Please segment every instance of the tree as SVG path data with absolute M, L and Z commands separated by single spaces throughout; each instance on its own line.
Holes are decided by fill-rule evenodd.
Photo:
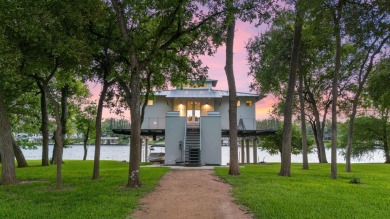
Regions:
M 302 135 L 302 169 L 306 170 L 309 169 L 308 158 L 308 147 L 307 138 L 306 123 L 306 119 L 305 106 L 303 94 L 303 79 L 304 75 L 303 74 L 303 70 L 299 71 L 299 82 L 298 91 L 300 107 L 300 119 Z
M 328 68 L 330 57 L 330 35 L 327 30 L 318 29 L 319 25 L 320 27 L 329 25 L 322 19 L 320 24 L 309 14 L 316 14 L 317 6 L 310 4 L 309 6 L 305 5 L 307 12 L 300 49 L 299 68 L 298 66 L 299 75 L 303 75 L 302 95 L 305 102 L 305 114 L 313 128 L 316 139 L 317 151 L 320 162 L 326 162 L 325 147 L 322 139 L 326 118 L 331 101 L 330 98 Z M 249 53 L 248 58 L 250 65 L 250 73 L 255 79 L 251 86 L 261 93 L 271 93 L 278 98 L 279 104 L 275 105 L 275 110 L 278 115 L 284 114 L 284 109 L 287 90 L 287 85 L 289 69 L 289 64 L 291 61 L 291 53 L 294 31 L 293 29 L 294 25 L 292 21 L 295 15 L 289 11 L 283 11 L 275 16 L 270 30 L 261 35 L 249 41 L 247 48 Z
M 207 51 L 209 54 L 213 53 L 210 36 L 213 29 L 218 30 L 218 28 L 210 28 L 211 23 L 215 24 L 218 18 L 222 13 L 217 4 L 213 2 L 193 1 L 188 2 L 184 1 L 174 2 L 146 2 L 140 6 L 139 1 L 135 4 L 132 2 L 113 0 L 111 2 L 115 10 L 122 38 L 127 50 L 127 62 L 126 71 L 129 75 L 123 75 L 122 80 L 126 83 L 121 83 L 121 87 L 126 94 L 130 109 L 131 125 L 131 141 L 129 174 L 127 187 L 141 187 L 141 181 L 139 171 L 140 132 L 141 120 L 141 101 L 142 79 L 147 77 L 150 65 L 156 60 L 161 60 L 167 56 L 163 53 L 176 54 L 188 57 L 185 64 L 190 67 L 195 76 L 199 73 L 200 61 L 187 62 L 190 60 L 195 60 L 198 54 L 203 54 Z M 210 10 L 206 11 L 202 10 L 201 7 L 209 6 Z
M 388 132 L 389 121 L 390 107 L 390 88 L 388 83 L 390 80 L 390 59 L 386 58 L 376 65 L 374 69 L 372 74 L 369 79 L 367 88 L 369 95 L 373 101 L 374 106 L 379 112 L 381 120 L 380 123 L 382 128 L 378 129 L 382 131 L 380 138 L 378 135 L 378 139 L 381 139 L 385 156 L 385 163 L 390 163 L 389 139 Z
M 229 11 L 225 22 L 227 22 L 227 27 L 226 50 L 226 58 L 225 71 L 228 83 L 229 91 L 229 134 L 230 150 L 229 173 L 231 175 L 240 175 L 238 161 L 237 131 L 237 102 L 235 81 L 234 77 L 233 64 L 233 51 L 234 43 L 235 21 L 235 15 L 233 5 L 233 1 L 231 0 L 226 2 L 226 6 Z
M 339 74 L 341 62 L 341 30 L 340 23 L 342 15 L 342 9 L 344 1 L 340 0 L 337 4 L 336 9 L 334 13 L 334 33 L 336 41 L 335 68 L 333 77 L 332 90 L 332 129 L 331 152 L 331 178 L 336 180 L 338 176 L 337 173 L 337 100 L 338 92 Z
M 41 123 L 42 143 L 42 166 L 49 166 L 49 131 L 48 127 L 49 121 L 49 116 L 47 104 L 47 99 L 45 91 L 44 86 L 43 84 L 47 84 L 47 81 L 42 81 L 38 79 L 39 80 L 36 79 L 37 86 L 39 87 L 40 93 L 40 97 L 41 117 Z
M 1 139 L 0 143 L 0 147 L 2 166 L 2 172 L 0 184 L 5 185 L 16 184 L 17 180 L 16 179 L 16 175 L 14 159 L 14 155 L 11 128 L 10 123 L 8 117 L 2 89 L 0 89 L 0 139 Z
M 273 135 L 265 136 L 260 138 L 260 148 L 268 152 L 269 154 L 273 155 L 280 154 L 282 157 L 282 153 L 283 127 L 283 123 L 279 122 L 278 124 L 278 128 L 277 132 Z M 293 124 L 292 127 L 292 138 L 291 143 L 292 147 L 290 153 L 296 155 L 301 153 L 302 152 L 303 153 L 301 145 L 303 135 L 302 134 L 299 129 L 297 125 Z M 314 142 L 312 138 L 308 138 L 307 141 L 308 148 L 307 149 L 307 153 L 311 153 L 313 148 L 313 144 Z
M 351 156 L 355 158 L 370 157 L 372 153 L 378 150 L 383 150 L 385 157 L 385 163 L 389 163 L 389 153 L 388 144 L 386 148 L 385 142 L 390 140 L 389 136 L 386 131 L 390 126 L 388 120 L 385 128 L 383 125 L 385 122 L 382 118 L 378 118 L 374 116 L 368 116 L 362 115 L 357 117 L 356 117 L 354 125 L 354 140 L 352 145 Z M 345 149 L 348 140 L 348 132 L 349 120 L 340 126 L 340 132 L 341 134 L 339 138 L 341 146 Z M 345 151 L 344 149 L 344 155 Z
M 95 127 L 96 108 L 94 104 L 95 103 L 91 103 L 87 105 L 82 109 L 78 109 L 75 116 L 76 127 L 78 131 L 82 133 L 83 137 L 83 143 L 84 151 L 83 160 L 86 160 L 87 154 L 87 145 L 91 136 L 93 135 L 93 132 L 95 129 L 94 125 Z
M 349 22 L 343 26 L 347 27 L 345 30 L 354 46 L 358 49 L 359 53 L 356 60 L 359 66 L 355 71 L 353 76 L 351 78 L 354 84 L 358 84 L 351 91 L 350 97 L 352 98 L 351 111 L 349 118 L 348 139 L 346 153 L 346 171 L 351 173 L 351 156 L 353 140 L 354 124 L 361 94 L 368 78 L 372 71 L 374 65 L 380 58 L 381 53 L 389 42 L 390 35 L 389 16 L 388 4 L 381 1 L 373 1 L 368 3 L 352 4 L 346 4 L 345 9 L 349 11 L 345 15 L 345 19 Z
M 88 45 L 85 40 L 84 28 L 94 16 L 92 15 L 93 7 L 102 3 L 99 1 L 90 0 L 76 3 L 67 1 L 53 1 L 49 2 L 35 1 L 16 1 L 7 2 L 9 19 L 5 19 L 13 22 L 7 26 L 7 35 L 16 45 L 22 55 L 18 64 L 20 76 L 26 78 L 30 77 L 40 82 L 47 98 L 48 98 L 53 107 L 54 117 L 57 125 L 55 135 L 55 141 L 58 147 L 56 155 L 57 161 L 57 188 L 61 187 L 62 183 L 62 149 L 66 131 L 67 103 L 73 92 L 77 93 L 72 86 L 79 79 L 76 72 L 83 73 L 82 68 L 83 64 L 88 63 L 90 58 Z
M 92 71 L 94 75 L 93 80 L 98 82 L 103 86 L 99 96 L 95 121 L 95 145 L 94 164 L 92 176 L 92 179 L 96 180 L 99 179 L 100 173 L 100 154 L 102 131 L 102 120 L 103 106 L 108 94 L 117 80 L 115 77 L 117 69 L 120 69 L 121 52 L 123 52 L 118 25 L 116 23 L 115 13 L 106 5 L 103 4 L 100 19 L 90 24 L 88 29 L 90 33 L 89 37 L 90 42 L 97 47 L 94 51 L 93 56 Z
M 282 150 L 282 155 L 281 166 L 279 174 L 281 176 L 291 176 L 291 142 L 292 122 L 293 106 L 294 92 L 296 80 L 296 74 L 298 67 L 299 54 L 301 38 L 302 29 L 303 21 L 303 14 L 300 7 L 300 1 L 298 0 L 296 3 L 296 18 L 294 28 L 294 33 L 293 46 L 291 54 L 292 59 L 291 60 L 287 91 L 286 101 L 284 113 L 283 137 Z

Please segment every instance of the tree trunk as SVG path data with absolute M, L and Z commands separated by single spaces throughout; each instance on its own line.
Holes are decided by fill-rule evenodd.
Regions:
M 313 131 L 313 133 L 315 140 L 317 152 L 317 154 L 319 162 L 320 164 L 321 159 L 320 150 L 318 138 L 318 133 L 316 129 L 316 126 L 315 121 L 309 121 L 311 125 L 311 127 Z
M 122 6 L 118 0 L 111 0 L 114 10 L 115 10 L 121 33 L 122 37 L 125 42 L 127 47 L 131 65 L 130 67 L 131 77 L 131 82 L 130 86 L 131 94 L 130 104 L 131 128 L 130 152 L 129 173 L 128 182 L 127 187 L 141 187 L 141 182 L 139 170 L 140 162 L 139 151 L 140 153 L 141 117 L 140 113 L 141 77 L 141 72 L 142 68 L 140 68 L 134 49 L 129 39 L 127 25 Z
M 61 123 L 61 128 L 62 132 L 60 133 L 61 139 L 61 146 L 63 149 L 66 139 L 66 127 L 68 112 L 67 100 L 68 96 L 68 90 L 69 86 L 68 85 L 64 85 L 66 86 L 61 90 L 61 113 L 60 117 Z M 55 142 L 53 146 L 53 154 L 52 159 L 50 162 L 50 164 L 58 164 L 58 158 L 57 153 L 58 155 L 58 149 L 59 145 L 58 141 L 55 137 L 56 136 L 56 132 L 54 132 L 54 137 Z
M 230 128 L 229 134 L 230 150 L 229 171 L 229 175 L 240 175 L 238 160 L 237 130 L 237 102 L 235 81 L 233 67 L 233 51 L 234 41 L 235 21 L 235 17 L 233 12 L 229 12 L 229 14 L 227 18 L 229 23 L 227 30 L 226 49 L 226 58 L 225 71 L 228 83 L 229 91 L 229 130 Z M 229 10 L 232 6 L 233 2 L 228 0 L 226 4 Z M 242 144 L 241 147 L 245 147 Z M 244 160 L 241 161 L 244 163 Z
M 12 143 L 15 157 L 17 161 L 18 166 L 17 167 L 19 168 L 28 167 L 28 165 L 22 151 L 18 145 L 17 144 L 14 138 L 12 136 Z
M 351 172 L 351 155 L 353 136 L 354 122 L 357 110 L 357 104 L 355 104 L 355 98 L 357 103 L 357 99 L 355 95 L 354 102 L 352 108 L 352 112 L 350 116 L 348 132 L 348 137 L 346 151 L 346 158 L 345 156 L 346 162 L 346 172 Z
M 140 146 L 141 138 L 141 126 L 140 128 L 141 120 L 140 112 L 141 92 L 141 74 L 137 69 L 133 69 L 132 74 L 132 80 L 130 86 L 132 93 L 131 99 L 130 100 L 130 104 L 131 128 L 130 153 L 129 171 L 128 176 L 128 180 L 127 187 L 136 188 L 141 187 L 141 182 L 139 169 L 140 167 L 140 154 L 141 144 Z
M 15 165 L 14 157 L 14 153 L 12 139 L 12 135 L 10 122 L 8 116 L 2 91 L 0 89 L 0 146 L 2 166 L 2 172 L 0 184 L 4 185 L 17 184 Z
M 59 115 L 56 115 L 57 125 L 55 137 L 57 144 L 57 148 L 55 156 L 56 158 L 57 164 L 56 173 L 57 171 L 56 178 L 56 188 L 58 189 L 62 187 L 62 159 L 63 151 L 62 132 L 62 126 L 60 120 Z
M 304 72 L 300 71 L 299 76 L 299 88 L 298 86 L 299 92 L 300 110 L 301 118 L 301 122 L 302 142 L 302 158 L 303 160 L 302 169 L 306 170 L 309 169 L 308 158 L 308 152 L 307 139 L 306 120 L 304 101 L 303 92 L 303 73 Z
M 318 161 L 321 163 L 328 163 L 327 161 L 325 149 L 324 142 L 324 131 L 322 127 L 321 126 L 320 118 L 318 110 L 314 112 L 315 120 L 316 120 L 315 122 L 317 134 L 317 138 L 319 151 L 320 160 Z M 325 122 L 324 120 L 323 122 Z
M 84 146 L 84 151 L 83 160 L 86 160 L 88 149 L 87 150 L 87 145 L 89 138 L 90 126 L 88 125 L 87 131 L 85 135 L 84 136 L 84 142 L 83 140 Z
M 56 135 L 56 131 L 54 131 L 53 134 L 54 142 L 53 146 L 52 157 L 50 163 L 51 164 L 57 164 L 57 156 L 56 158 L 58 143 L 57 145 L 57 141 L 55 137 Z
M 49 166 L 49 141 L 48 118 L 47 101 L 45 91 L 41 84 L 37 82 L 38 86 L 40 90 L 41 97 L 41 122 L 42 142 L 42 166 Z
M 61 117 L 62 131 L 61 135 L 62 139 L 62 144 L 63 148 L 65 146 L 67 131 L 67 127 L 68 109 L 68 103 L 69 89 L 69 85 L 65 85 L 63 89 L 62 87 L 61 94 Z
M 324 133 L 323 125 L 321 125 L 320 114 L 317 107 L 315 98 L 314 97 L 313 93 L 309 90 L 307 92 L 310 100 L 309 102 L 311 105 L 313 110 L 314 122 L 314 127 L 313 131 L 316 138 L 317 147 L 318 149 L 319 163 L 327 163 L 327 161 L 324 143 L 323 139 Z M 325 114 L 328 108 L 326 108 L 324 114 Z M 325 123 L 325 119 L 324 118 L 323 123 Z
M 63 145 L 63 133 L 62 129 L 63 125 L 62 124 L 62 120 L 60 111 L 62 107 L 60 105 L 51 94 L 47 86 L 45 88 L 46 94 L 48 98 L 51 102 L 54 107 L 54 113 L 56 124 L 56 129 L 54 133 L 55 142 L 56 146 L 55 154 L 53 154 L 53 157 L 55 157 L 57 167 L 56 168 L 57 172 L 56 177 L 56 188 L 58 189 L 62 187 L 62 165 Z M 61 99 L 63 99 L 62 96 Z
M 341 17 L 342 3 L 343 2 L 339 1 L 334 17 L 335 26 L 334 30 L 336 41 L 335 69 L 334 72 L 332 86 L 332 127 L 331 150 L 331 179 L 338 179 L 337 166 L 337 108 L 338 86 L 338 81 L 339 73 L 341 62 L 341 42 L 340 23 Z
M 288 83 L 285 109 L 284 116 L 283 134 L 282 147 L 282 155 L 281 166 L 279 174 L 281 176 L 291 176 L 291 149 L 292 127 L 292 120 L 293 108 L 294 92 L 296 80 L 296 74 L 298 66 L 302 27 L 303 19 L 299 7 L 300 1 L 296 1 L 296 18 L 294 28 L 294 35 L 292 53 L 292 57 L 290 65 L 290 69 Z
M 387 129 L 388 114 L 388 110 L 384 110 L 387 112 L 383 113 L 384 116 L 382 116 L 383 124 L 383 139 L 384 149 L 385 159 L 385 163 L 389 164 L 390 162 L 390 155 L 388 142 Z
M 99 99 L 97 109 L 96 122 L 95 145 L 94 161 L 93 174 L 92 179 L 96 180 L 99 179 L 100 165 L 100 158 L 101 138 L 101 129 L 102 115 L 104 99 L 105 99 L 109 85 L 104 79 L 103 86 Z

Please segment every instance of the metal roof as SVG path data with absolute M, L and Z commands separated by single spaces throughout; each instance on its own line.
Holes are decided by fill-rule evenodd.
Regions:
M 218 90 L 198 89 L 183 89 L 181 90 L 174 90 L 156 91 L 155 94 L 157 96 L 165 96 L 168 98 L 220 98 L 229 96 L 229 92 L 227 91 Z M 238 92 L 236 93 L 238 97 L 252 97 L 261 99 L 259 95 L 250 93 Z
M 166 96 L 168 98 L 222 98 L 222 96 L 218 93 L 212 90 L 206 90 L 208 89 L 200 90 L 188 90 L 182 89 L 184 90 L 173 90 L 169 92 Z
M 239 97 L 259 97 L 259 95 L 250 93 L 238 92 L 236 92 L 236 95 Z M 212 91 L 217 92 L 222 96 L 229 96 L 229 91 L 215 90 Z

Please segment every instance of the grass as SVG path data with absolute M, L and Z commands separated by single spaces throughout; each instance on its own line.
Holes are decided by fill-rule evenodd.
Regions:
M 228 176 L 226 168 L 216 168 L 217 175 L 224 179 L 229 183 L 233 185 L 233 195 L 238 203 L 247 206 L 257 218 L 360 218 L 390 218 L 390 165 L 384 164 L 352 164 L 353 172 L 347 174 L 344 170 L 346 165 L 339 165 L 339 178 L 335 180 L 330 179 L 330 164 L 310 164 L 310 170 L 301 170 L 301 164 L 292 164 L 292 177 L 284 177 L 276 176 L 280 168 L 280 163 L 270 163 L 272 164 L 250 165 L 245 165 L 245 168 L 240 168 L 241 176 Z M 362 184 L 353 184 L 349 182 L 355 177 L 360 178 Z
M 29 161 L 30 168 L 17 169 L 17 178 L 21 181 L 31 181 L 27 183 L 11 186 L 0 186 L 0 218 L 125 218 L 137 207 L 139 199 L 146 193 L 152 190 L 161 176 L 165 174 L 169 169 L 167 168 L 141 168 L 141 179 L 144 187 L 137 189 L 129 189 L 124 187 L 127 181 L 128 163 L 113 161 L 101 161 L 100 168 L 100 179 L 96 181 L 91 180 L 93 164 L 93 161 L 72 161 L 66 160 L 63 166 L 63 181 L 64 189 L 60 190 L 53 189 L 55 185 L 56 166 L 40 167 L 40 161 Z

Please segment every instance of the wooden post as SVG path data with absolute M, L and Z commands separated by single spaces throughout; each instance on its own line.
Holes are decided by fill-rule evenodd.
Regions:
M 148 140 L 146 137 L 145 142 L 145 162 L 148 162 Z
M 257 137 L 256 136 L 253 140 L 253 163 L 256 164 L 257 162 L 257 144 L 256 146 L 257 141 Z
M 241 141 L 241 163 L 244 163 L 245 162 L 245 158 L 244 143 L 244 138 L 242 138 Z
M 250 150 L 249 143 L 249 139 L 246 139 L 246 153 L 247 163 L 250 163 Z

